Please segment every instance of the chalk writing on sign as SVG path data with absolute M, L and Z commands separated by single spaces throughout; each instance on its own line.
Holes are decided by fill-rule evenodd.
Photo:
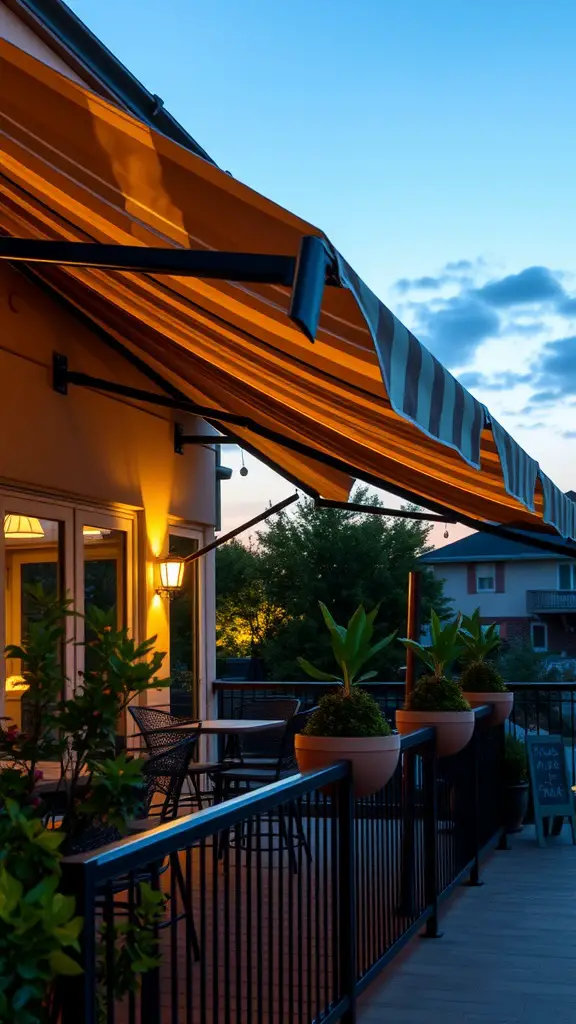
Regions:
M 534 745 L 532 750 L 537 792 L 537 798 L 540 804 L 560 804 L 568 802 L 568 791 L 566 781 L 566 774 L 562 748 L 552 744 L 543 744 L 541 745 Z

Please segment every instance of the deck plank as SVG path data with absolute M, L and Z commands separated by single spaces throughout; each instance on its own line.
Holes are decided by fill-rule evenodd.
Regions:
M 417 940 L 362 997 L 359 1016 L 359 1024 L 424 1024 L 540 1024 L 547 1019 L 557 1024 L 572 1024 L 576 1019 L 576 849 L 572 844 L 568 828 L 544 850 L 537 847 L 533 829 L 528 827 L 520 835 L 511 837 L 511 850 L 495 853 L 484 869 L 485 885 L 479 888 L 463 888 L 442 917 L 443 938 L 436 940 Z

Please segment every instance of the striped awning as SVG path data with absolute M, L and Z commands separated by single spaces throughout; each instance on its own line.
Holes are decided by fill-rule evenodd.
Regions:
M 288 318 L 289 290 L 279 286 L 242 284 L 72 267 L 42 267 L 44 281 L 194 401 L 251 418 L 267 435 L 236 426 L 233 431 L 246 446 L 310 493 L 342 501 L 356 477 L 432 508 L 448 510 L 469 523 L 493 523 L 574 537 L 574 508 L 496 421 L 387 309 L 318 230 L 94 94 L 62 76 L 5 41 L 0 41 L 0 231 L 14 237 L 278 254 L 296 256 L 303 235 L 322 236 L 336 261 L 341 287 L 326 288 L 316 343 L 312 345 Z

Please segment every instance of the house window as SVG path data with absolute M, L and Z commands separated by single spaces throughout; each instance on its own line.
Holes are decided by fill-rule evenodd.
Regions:
M 558 569 L 558 589 L 564 591 L 576 591 L 576 562 L 566 562 L 564 563 L 560 563 Z
M 534 652 L 546 652 L 548 649 L 548 629 L 547 624 L 538 622 L 533 622 L 530 627 L 531 631 L 531 641 Z
M 477 592 L 495 592 L 496 588 L 495 571 L 494 564 L 486 563 L 481 563 L 476 566 L 476 588 Z

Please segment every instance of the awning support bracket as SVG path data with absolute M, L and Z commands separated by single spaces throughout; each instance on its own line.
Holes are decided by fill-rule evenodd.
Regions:
M 269 507 L 252 519 L 244 523 L 188 556 L 183 560 L 187 563 L 193 562 L 254 526 L 268 519 L 269 517 L 282 511 L 287 507 L 297 501 L 300 496 L 296 493 Z
M 198 416 L 204 419 L 228 422 L 247 428 L 252 428 L 252 421 L 246 416 L 231 414 L 221 410 L 200 406 L 189 400 L 176 398 L 170 395 L 164 395 L 112 381 L 69 369 L 67 356 L 59 353 L 53 353 L 53 389 L 59 394 L 66 396 L 70 385 L 89 388 L 131 399 Z
M 418 521 L 435 522 L 450 524 L 456 524 L 459 520 L 450 513 L 443 515 L 432 513 L 392 508 L 349 502 L 343 502 L 327 499 L 315 498 L 315 507 L 322 509 L 336 509 L 361 513 L 414 520 Z
M 215 444 L 239 444 L 237 437 L 230 434 L 216 434 L 212 435 L 206 434 L 185 434 L 183 426 L 179 423 L 174 423 L 174 452 L 179 455 L 184 455 L 184 448 L 186 445 Z
M 288 315 L 311 342 L 316 338 L 325 284 L 340 287 L 335 261 L 323 239 L 317 236 L 302 236 L 298 257 L 274 254 L 246 253 L 120 245 L 19 238 L 0 236 L 0 258 L 13 263 L 42 264 L 160 275 L 165 274 L 209 280 L 220 280 L 281 286 L 292 289 Z

